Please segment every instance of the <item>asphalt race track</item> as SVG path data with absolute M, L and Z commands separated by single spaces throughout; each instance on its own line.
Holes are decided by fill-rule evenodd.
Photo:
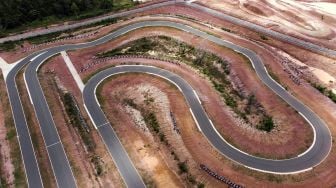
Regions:
M 165 26 L 185 31 L 231 49 L 235 51 L 243 54 L 249 58 L 257 74 L 262 81 L 266 85 L 297 111 L 304 116 L 306 120 L 310 123 L 314 131 L 314 141 L 311 147 L 305 152 L 297 157 L 284 160 L 272 160 L 255 157 L 240 151 L 235 148 L 222 139 L 212 125 L 199 102 L 189 92 L 190 86 L 182 80 L 166 71 L 162 70 L 155 72 L 175 79 L 176 83 L 181 89 L 187 101 L 190 106 L 203 133 L 215 148 L 224 155 L 232 160 L 245 166 L 257 170 L 272 173 L 281 173 L 285 174 L 296 173 L 303 171 L 308 170 L 322 162 L 329 153 L 331 146 L 331 136 L 328 127 L 318 116 L 302 103 L 292 96 L 269 76 L 259 56 L 254 52 L 248 49 L 244 48 L 183 24 L 167 21 L 145 21 L 126 26 L 117 30 L 112 33 L 94 41 L 86 43 L 65 45 L 51 48 L 45 50 L 34 54 L 24 59 L 11 71 L 6 79 L 7 88 L 9 94 L 19 139 L 29 186 L 32 187 L 40 187 L 42 186 L 37 165 L 26 124 L 24 114 L 15 82 L 15 77 L 24 65 L 28 65 L 25 72 L 24 76 L 26 83 L 35 112 L 40 125 L 56 180 L 59 187 L 76 187 L 76 182 L 73 175 L 61 142 L 60 141 L 53 119 L 38 80 L 37 71 L 40 65 L 50 57 L 63 51 L 92 47 L 104 43 L 133 30 L 145 27 Z M 126 153 L 120 142 L 116 141 L 117 137 L 112 140 L 113 134 L 113 129 L 109 126 L 103 126 L 107 122 L 105 116 L 95 113 L 90 116 L 96 125 L 120 172 L 126 184 L 130 187 L 143 187 L 144 185 L 140 177 Z M 89 112 L 92 110 L 90 106 L 97 101 L 86 101 L 86 106 Z M 143 71 L 155 71 L 156 69 L 147 67 Z M 104 135 L 102 134 L 110 131 L 111 135 Z M 124 151 L 116 153 L 121 156 L 116 157 L 115 151 Z M 111 70 L 125 69 L 119 67 Z M 124 174 L 122 168 L 128 169 Z M 84 91 L 84 101 L 86 94 Z M 107 136 L 110 140 L 105 140 Z M 112 152 L 111 148 L 115 148 Z

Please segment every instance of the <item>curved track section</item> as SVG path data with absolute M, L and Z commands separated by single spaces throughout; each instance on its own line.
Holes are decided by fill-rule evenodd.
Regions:
M 296 110 L 301 113 L 312 126 L 315 132 L 314 143 L 305 153 L 296 158 L 287 160 L 277 161 L 257 158 L 246 154 L 234 148 L 220 138 L 218 134 L 211 135 L 217 137 L 217 141 L 212 143 L 218 150 L 231 159 L 246 166 L 257 170 L 276 173 L 291 173 L 309 169 L 318 164 L 327 156 L 331 148 L 331 138 L 330 133 L 327 127 L 319 117 L 303 104 L 292 96 L 283 88 L 269 76 L 259 56 L 255 52 L 239 46 L 186 25 L 174 22 L 166 21 L 145 21 L 126 26 L 117 30 L 110 34 L 91 42 L 78 44 L 64 45 L 47 49 L 30 56 L 22 60 L 9 74 L 6 81 L 11 103 L 15 103 L 12 107 L 16 126 L 18 130 L 18 133 L 27 128 L 21 103 L 18 99 L 19 97 L 15 82 L 15 76 L 24 65 L 28 64 L 24 77 L 27 84 L 28 91 L 38 119 L 47 148 L 56 179 L 59 187 L 75 187 L 76 185 L 71 169 L 58 135 L 48 106 L 38 80 L 37 73 L 38 68 L 45 60 L 54 55 L 63 51 L 92 47 L 109 41 L 128 32 L 145 27 L 154 27 L 158 26 L 169 27 L 181 30 L 203 38 L 243 54 L 250 59 L 255 70 L 260 79 L 277 94 Z M 38 168 L 33 167 L 29 169 L 25 168 L 27 174 L 38 172 Z M 34 162 L 32 153 L 28 159 L 24 158 L 24 164 Z M 21 144 L 32 145 L 28 142 L 20 141 Z M 198 124 L 202 125 L 207 123 L 200 120 Z M 37 180 L 37 173 L 31 178 Z M 195 110 L 195 117 L 200 115 Z M 22 135 L 29 136 L 27 131 Z M 28 175 L 28 182 L 30 182 L 30 175 Z M 207 127 L 211 132 L 212 127 Z M 137 172 L 132 172 L 132 174 L 137 174 Z M 127 182 L 132 180 L 124 180 Z M 22 152 L 25 152 L 22 148 Z
M 201 105 L 192 87 L 187 82 L 177 75 L 168 71 L 151 66 L 127 65 L 109 68 L 99 73 L 90 79 L 84 89 L 83 94 L 84 103 L 93 121 L 99 130 L 103 124 L 104 125 L 109 124 L 101 109 L 95 93 L 98 85 L 105 79 L 111 76 L 123 73 L 145 73 L 155 75 L 163 78 L 173 83 L 183 94 L 192 112 L 192 114 L 195 119 L 196 123 L 201 131 L 213 146 L 220 152 L 232 160 L 250 168 L 266 172 L 275 173 L 283 173 L 283 174 L 307 170 L 316 165 L 325 157 L 323 155 L 317 156 L 319 148 L 315 148 L 316 144 L 312 146 L 315 151 L 310 150 L 305 154 L 299 157 L 285 160 L 271 160 L 255 157 L 240 151 L 225 141 L 217 131 Z M 301 105 L 295 100 L 295 105 Z M 119 149 L 113 150 L 118 151 Z

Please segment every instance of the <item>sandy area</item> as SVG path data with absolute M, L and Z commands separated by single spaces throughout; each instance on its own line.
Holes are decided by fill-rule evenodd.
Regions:
M 196 1 L 211 7 L 222 10 L 226 13 L 236 16 L 272 29 L 306 38 L 314 38 L 330 42 L 335 41 L 335 33 L 336 15 L 323 10 L 321 6 L 316 6 L 312 3 L 301 2 L 289 0 L 282 0 L 278 1 L 274 0 L 267 1 L 251 0 L 201 0 Z

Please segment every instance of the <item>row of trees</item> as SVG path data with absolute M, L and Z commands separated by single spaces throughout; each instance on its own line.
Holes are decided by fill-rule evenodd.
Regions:
M 73 16 L 78 16 L 79 14 L 91 12 L 105 12 L 113 9 L 114 1 L 119 2 L 122 0 L 0 0 L 0 32 L 5 30 L 10 29 L 16 28 L 30 23 L 37 20 L 43 20 L 47 19 L 51 17 L 61 18 Z

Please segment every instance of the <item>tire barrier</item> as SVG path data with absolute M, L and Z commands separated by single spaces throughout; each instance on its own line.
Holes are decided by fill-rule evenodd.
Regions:
M 180 133 L 180 131 L 178 127 L 177 128 L 177 123 L 173 113 L 171 112 L 173 111 L 170 111 L 170 115 L 173 123 L 173 130 L 175 130 L 179 135 Z
M 100 31 L 96 31 L 94 32 L 88 33 L 75 36 L 62 38 L 60 39 L 52 40 L 52 39 L 49 41 L 41 44 L 35 45 L 31 45 L 33 46 L 29 48 L 25 48 L 22 52 L 23 53 L 28 52 L 41 47 L 56 43 L 61 42 L 68 41 L 66 40 L 82 39 L 91 37 L 98 34 L 99 32 Z
M 217 174 L 217 173 L 213 171 L 204 165 L 202 164 L 200 164 L 200 168 L 206 172 L 211 176 L 222 182 L 226 184 L 231 188 L 245 188 L 242 186 L 237 184 L 222 176 Z
M 91 58 L 93 59 L 92 62 L 88 63 L 80 68 L 80 73 L 84 72 L 93 67 L 96 65 L 106 62 L 110 60 L 117 59 L 134 58 L 140 58 L 154 60 L 162 61 L 166 62 L 180 66 L 180 63 L 175 61 L 169 60 L 164 58 L 160 58 L 151 56 L 141 55 L 119 55 L 110 57 L 103 58 L 99 58 L 95 56 Z
M 280 60 L 280 62 L 284 68 L 283 70 L 289 75 L 289 77 L 295 84 L 300 85 L 301 85 L 301 78 L 303 75 L 303 71 L 301 70 L 305 68 L 304 66 L 300 66 L 293 63 L 287 58 L 285 57 Z

